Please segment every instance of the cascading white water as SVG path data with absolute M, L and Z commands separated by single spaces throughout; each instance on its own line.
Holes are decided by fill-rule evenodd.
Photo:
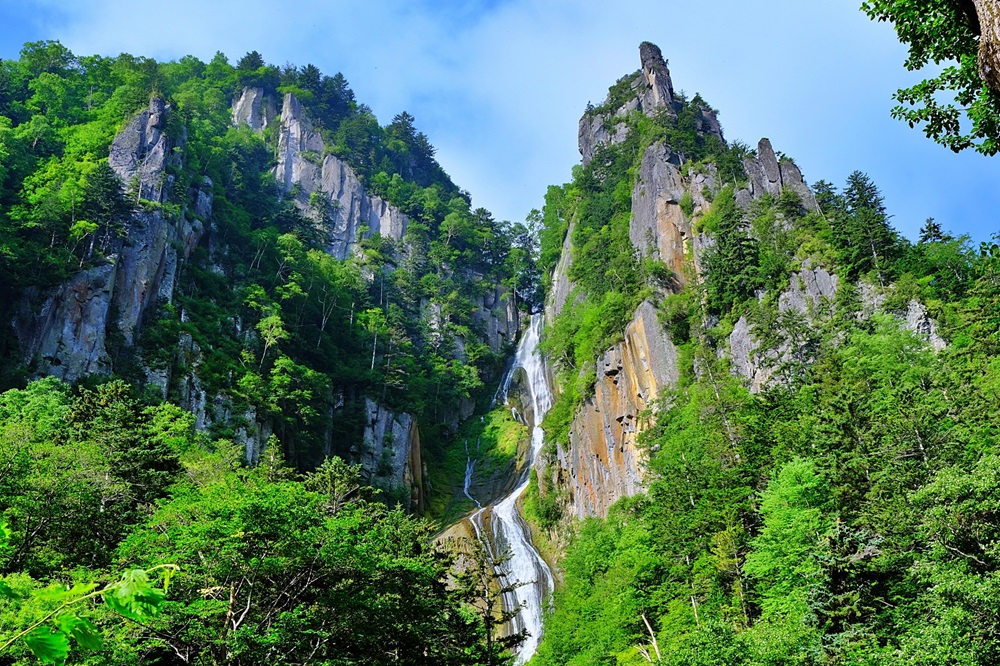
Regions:
M 496 399 L 505 401 L 514 370 L 520 368 L 525 371 L 527 388 L 531 400 L 533 418 L 529 461 L 515 489 L 508 495 L 492 505 L 491 519 L 492 543 L 485 539 L 484 545 L 492 555 L 494 544 L 501 552 L 506 550 L 510 553 L 504 584 L 517 583 L 522 584 L 504 597 L 505 610 L 520 608 L 513 621 L 515 632 L 526 628 L 529 636 L 518 651 L 516 664 L 525 664 L 537 649 L 542 633 L 543 604 L 553 591 L 553 579 L 550 569 L 532 544 L 529 528 L 515 507 L 518 500 L 527 489 L 535 460 L 542 447 L 544 434 L 540 424 L 552 401 L 541 356 L 537 349 L 542 318 L 540 314 L 532 315 L 530 325 L 519 345 L 513 366 L 497 393 Z M 486 509 L 480 508 L 470 518 L 478 538 L 483 542 L 482 519 Z M 472 499 L 468 492 L 474 464 L 470 457 L 467 466 L 465 494 Z

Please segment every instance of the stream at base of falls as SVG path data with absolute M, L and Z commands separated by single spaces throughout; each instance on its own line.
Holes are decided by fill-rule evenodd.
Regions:
M 552 404 L 552 396 L 547 383 L 544 365 L 538 346 L 542 315 L 535 313 L 518 347 L 512 368 L 507 374 L 497 394 L 498 405 L 505 400 L 515 369 L 522 368 L 526 376 L 525 382 L 532 406 L 531 445 L 527 463 L 513 492 L 484 508 L 469 492 L 475 461 L 469 451 L 464 492 L 480 507 L 470 518 L 477 537 L 492 556 L 507 551 L 511 557 L 506 563 L 506 575 L 500 575 L 503 585 L 521 584 L 504 596 L 504 610 L 520 609 L 512 621 L 514 631 L 527 630 L 528 636 L 517 652 L 516 664 L 525 664 L 536 651 L 541 638 L 543 615 L 546 603 L 551 597 L 554 584 L 551 571 L 533 544 L 529 528 L 517 508 L 517 502 L 527 489 L 536 459 L 542 447 L 544 434 L 540 424 Z M 489 535 L 484 532 L 483 517 L 489 511 Z

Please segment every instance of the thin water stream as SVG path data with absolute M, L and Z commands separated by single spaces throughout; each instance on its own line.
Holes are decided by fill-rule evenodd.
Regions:
M 517 368 L 523 369 L 526 376 L 526 388 L 531 401 L 533 419 L 529 460 L 514 490 L 508 495 L 485 508 L 468 493 L 475 462 L 470 454 L 468 458 L 464 493 L 480 507 L 470 518 L 477 536 L 489 553 L 509 551 L 511 559 L 506 563 L 507 575 L 503 583 L 522 583 L 514 591 L 504 596 L 504 610 L 520 609 L 513 621 L 515 632 L 526 628 L 529 636 L 518 651 L 516 664 L 525 664 L 536 651 L 542 634 L 542 619 L 544 607 L 553 590 L 553 579 L 551 571 L 532 543 L 530 530 L 517 509 L 517 502 L 527 488 L 535 461 L 542 447 L 544 434 L 540 424 L 552 404 L 552 396 L 547 383 L 542 356 L 537 350 L 542 318 L 541 314 L 535 314 L 518 347 L 513 365 L 497 394 L 497 402 L 505 401 L 512 377 Z M 489 524 L 491 538 L 484 538 L 483 516 L 491 509 Z

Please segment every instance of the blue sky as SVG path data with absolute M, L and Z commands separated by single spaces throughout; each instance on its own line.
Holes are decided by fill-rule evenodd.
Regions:
M 270 63 L 314 64 L 327 73 L 343 72 L 360 100 L 371 106 L 383 123 L 407 109 L 438 150 L 438 159 L 458 184 L 501 219 L 522 220 L 531 208 L 540 207 L 547 184 L 566 182 L 579 156 L 576 145 L 577 122 L 588 101 L 599 103 L 615 79 L 638 68 L 638 44 L 645 39 L 658 44 L 669 62 L 676 89 L 699 93 L 718 110 L 727 138 L 753 143 L 767 135 L 776 149 L 794 158 L 810 182 L 823 178 L 840 185 L 855 168 L 868 173 L 882 189 L 895 226 L 912 240 L 926 217 L 935 217 L 945 228 L 983 241 L 1000 229 L 1000 158 L 986 158 L 968 151 L 957 155 L 889 117 L 892 92 L 921 78 L 901 68 L 905 53 L 888 25 L 872 23 L 858 9 L 861 0 L 772 0 L 767 3 L 715 0 L 696 3 L 665 0 L 620 0 L 614 4 L 587 0 L 388 0 L 348 1 L 178 0 L 153 4 L 122 0 L 0 0 L 0 57 L 15 58 L 24 40 L 58 39 L 76 53 L 113 55 L 122 52 L 173 60 L 189 53 L 208 61 L 220 49 L 234 61 L 249 50 L 259 50 Z

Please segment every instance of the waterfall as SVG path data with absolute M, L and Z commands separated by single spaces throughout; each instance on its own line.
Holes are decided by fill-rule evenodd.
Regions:
M 489 507 L 479 509 L 469 518 L 477 535 L 491 554 L 494 543 L 500 551 L 508 550 L 511 556 L 506 565 L 508 576 L 504 583 L 516 582 L 522 584 L 504 597 L 505 610 L 521 608 L 513 620 L 515 632 L 526 628 L 529 635 L 518 651 L 516 665 L 525 664 L 535 652 L 542 634 L 542 618 L 545 600 L 550 597 L 554 585 L 551 571 L 532 543 L 529 528 L 517 510 L 516 503 L 528 487 L 533 466 L 542 446 L 544 434 L 540 424 L 552 401 L 541 356 L 537 349 L 542 318 L 542 314 L 535 314 L 518 347 L 513 366 L 506 376 L 497 393 L 497 399 L 505 400 L 514 370 L 520 368 L 525 370 L 527 389 L 531 399 L 533 418 L 529 459 L 516 487 L 510 494 L 491 505 L 490 523 L 493 544 L 483 538 L 483 514 Z M 467 466 L 465 493 L 472 499 L 468 492 L 474 462 L 470 457 Z

